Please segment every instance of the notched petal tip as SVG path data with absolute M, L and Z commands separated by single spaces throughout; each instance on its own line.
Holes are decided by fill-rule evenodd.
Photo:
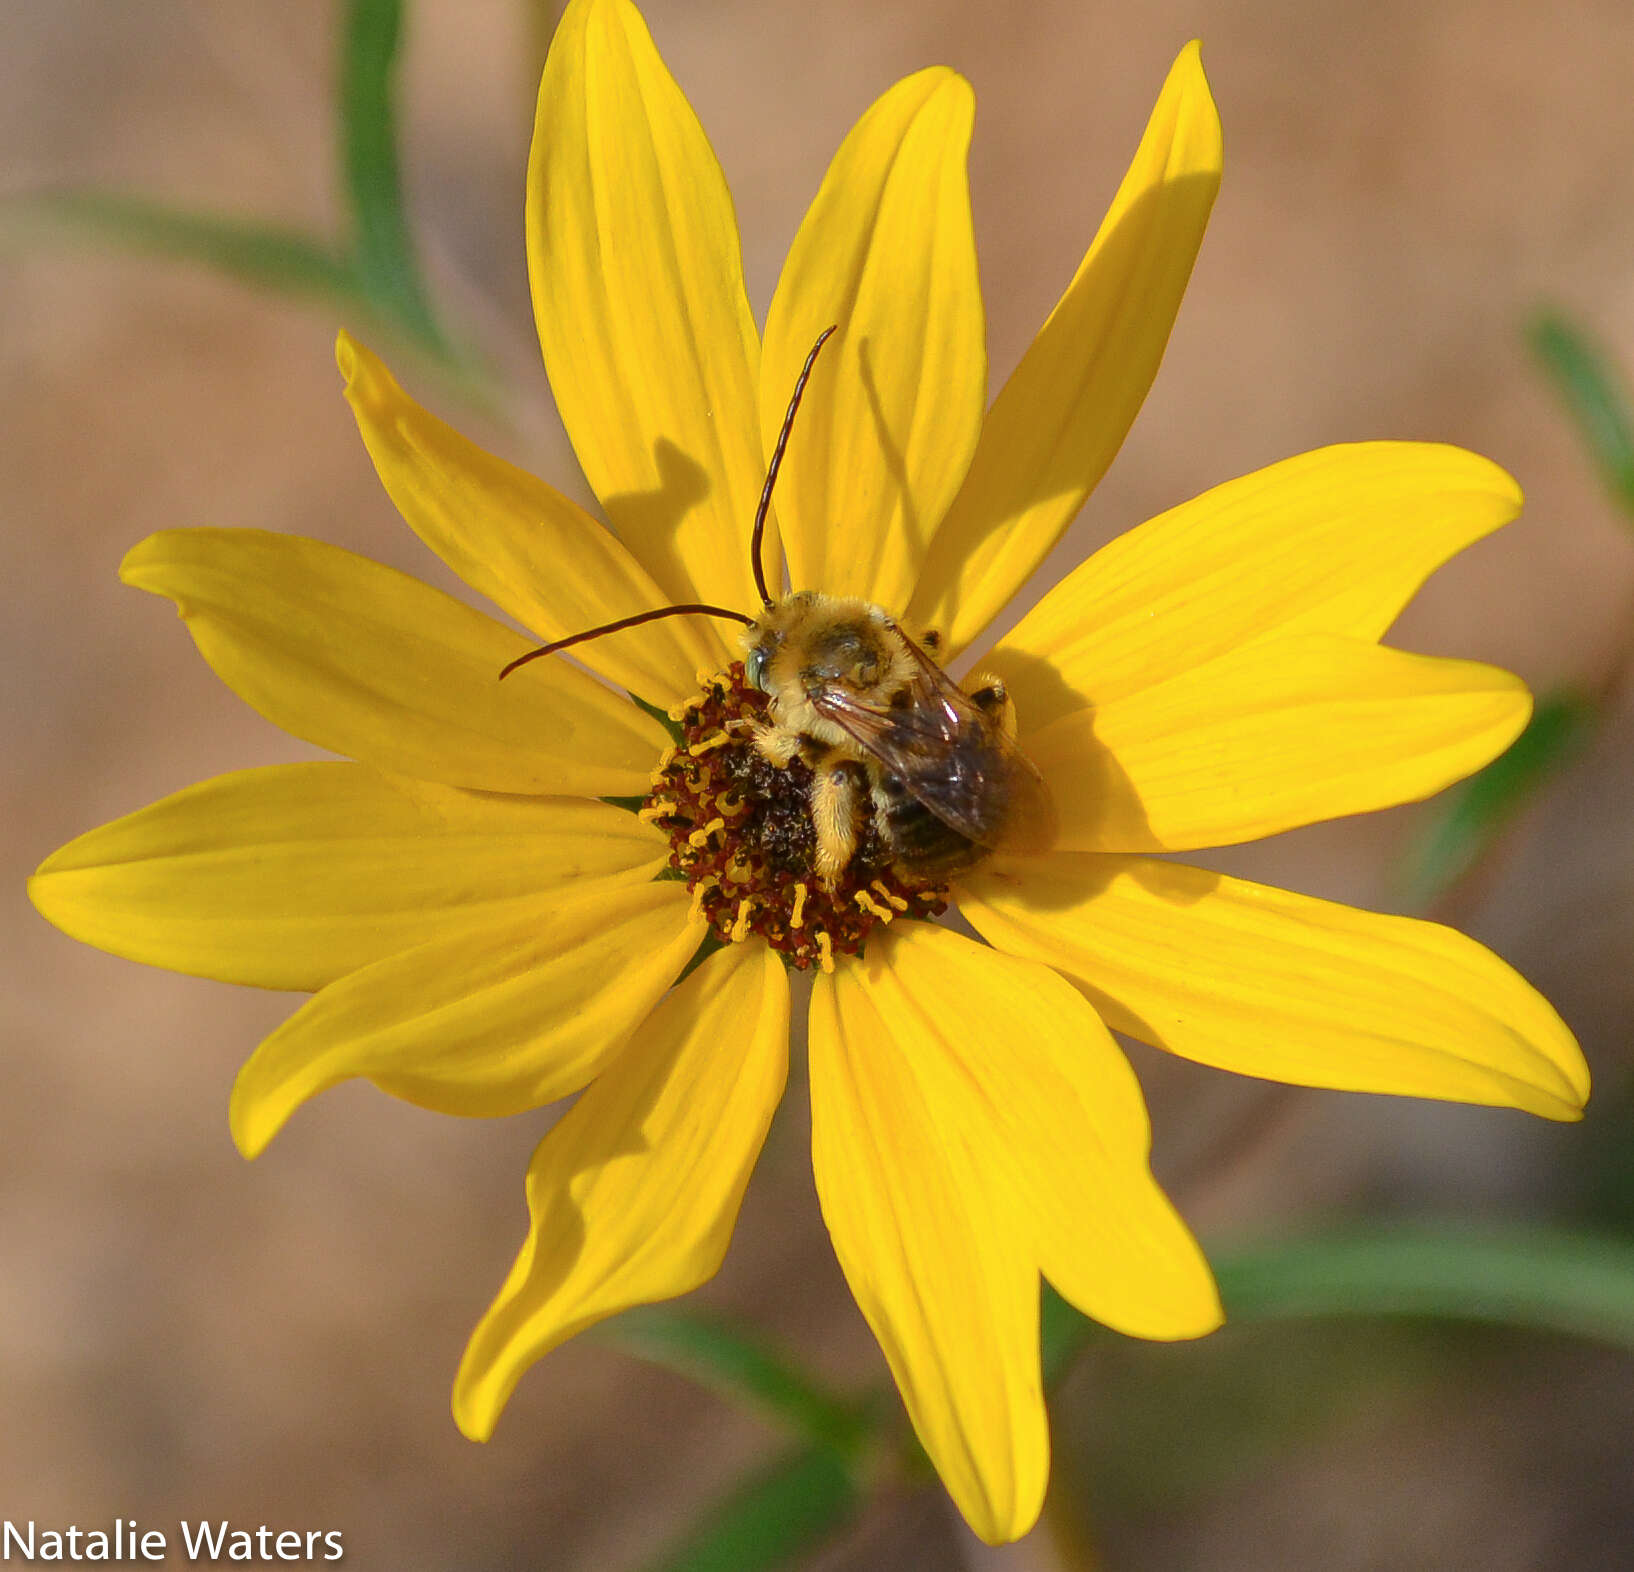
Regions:
M 923 92 L 923 104 L 928 104 L 939 96 L 943 97 L 949 110 L 962 106 L 973 119 L 975 107 L 975 93 L 969 81 L 959 72 L 948 66 L 932 65 L 921 69 L 900 80 L 892 91 L 905 91 L 910 83 Z
M 160 531 L 146 537 L 128 550 L 121 560 L 118 570 L 119 577 L 125 584 L 159 593 L 153 582 L 154 571 L 163 561 L 165 544 L 175 531 Z
M 177 567 L 189 554 L 188 548 L 193 540 L 224 533 L 204 527 L 165 529 L 149 535 L 128 550 L 119 565 L 118 576 L 123 584 L 170 600 L 175 604 L 179 616 L 185 620 L 193 613 L 193 603 L 177 581 Z M 239 531 L 246 535 L 260 533 L 253 531 Z
M 368 416 L 391 417 L 393 400 L 403 401 L 405 395 L 385 363 L 366 346 L 342 329 L 336 340 L 336 362 L 344 381 L 344 395 L 360 422 Z
M 132 547 L 120 562 L 118 576 L 122 584 L 171 600 L 179 618 L 185 622 L 194 614 L 195 604 L 174 581 L 171 570 L 174 565 L 174 546 L 180 538 L 194 532 L 186 530 L 167 530 L 154 533 Z
M 337 335 L 335 350 L 336 363 L 344 382 L 344 395 L 355 410 L 377 411 L 388 407 L 393 399 L 401 400 L 406 396 L 384 361 L 365 344 L 343 329 Z

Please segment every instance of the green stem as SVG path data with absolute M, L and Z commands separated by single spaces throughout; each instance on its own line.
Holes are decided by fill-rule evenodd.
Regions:
M 360 281 L 378 308 L 394 317 L 414 338 L 441 356 L 448 355 L 448 345 L 436 323 L 418 267 L 403 199 L 398 154 L 395 107 L 396 65 L 403 27 L 402 0 L 348 0 L 341 65 L 341 125 L 343 178 L 352 222 L 355 265 Z

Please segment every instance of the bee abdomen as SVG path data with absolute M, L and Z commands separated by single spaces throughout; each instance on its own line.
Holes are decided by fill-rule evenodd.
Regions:
M 886 777 L 880 781 L 876 791 L 882 833 L 897 863 L 914 877 L 928 882 L 941 883 L 975 865 L 985 854 L 985 849 L 952 828 L 912 795 L 898 778 Z

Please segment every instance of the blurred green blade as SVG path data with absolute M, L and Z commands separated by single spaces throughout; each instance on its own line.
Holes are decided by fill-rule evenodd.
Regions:
M 874 1425 L 864 1411 L 830 1393 L 789 1360 L 762 1343 L 712 1319 L 652 1306 L 627 1311 L 599 1327 L 595 1336 L 626 1353 L 675 1372 L 732 1401 L 753 1408 L 807 1442 L 840 1457 L 855 1457 L 870 1436 Z
M 1423 907 L 1470 869 L 1492 841 L 1553 774 L 1575 757 L 1598 715 L 1592 699 L 1575 692 L 1560 692 L 1540 699 L 1526 728 L 1503 755 L 1441 796 L 1430 823 L 1406 855 L 1402 877 L 1408 902 Z
M 1585 333 L 1557 314 L 1545 313 L 1533 323 L 1529 335 L 1534 349 L 1559 389 L 1608 487 L 1624 509 L 1634 516 L 1634 421 L 1624 386 L 1609 360 Z
M 326 245 L 299 232 L 277 226 L 189 211 L 131 195 L 88 189 L 69 189 L 26 194 L 0 199 L 0 247 L 11 249 L 49 245 L 136 253 L 203 264 L 253 286 L 354 305 L 360 297 L 357 282 L 347 262 Z
M 1495 1323 L 1557 1332 L 1634 1347 L 1634 1243 L 1542 1229 L 1475 1230 L 1421 1225 L 1314 1237 L 1222 1255 L 1214 1263 L 1229 1322 L 1358 1315 L 1410 1315 Z
M 348 0 L 341 68 L 341 133 L 345 186 L 353 227 L 356 265 L 361 285 L 379 310 L 397 319 L 414 336 L 435 349 L 444 347 L 419 271 L 403 200 L 398 155 L 395 109 L 395 73 L 403 23 L 401 0 Z
M 1491 1323 L 1576 1336 L 1634 1348 L 1634 1242 L 1529 1227 L 1499 1230 L 1415 1225 L 1320 1235 L 1256 1248 L 1210 1253 L 1229 1325 L 1253 1322 L 1340 1317 L 1410 1316 Z M 1045 1384 L 1053 1385 L 1101 1329 L 1046 1288 L 1043 1322 Z
M 678 1543 L 649 1565 L 647 1572 L 757 1572 L 786 1565 L 834 1534 L 854 1517 L 862 1504 L 860 1491 L 844 1465 L 827 1448 L 815 1447 L 795 1450 L 739 1486 Z
M 1043 1380 L 1046 1389 L 1052 1388 L 1065 1374 L 1078 1355 L 1102 1329 L 1065 1301 L 1046 1280 L 1042 1285 L 1041 1320 L 1041 1357 Z

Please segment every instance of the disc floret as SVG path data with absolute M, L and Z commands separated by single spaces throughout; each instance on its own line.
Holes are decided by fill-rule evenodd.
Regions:
M 771 763 L 753 743 L 753 727 L 767 719 L 768 697 L 747 681 L 742 663 L 735 662 L 722 673 L 701 680 L 701 692 L 671 712 L 681 738 L 661 759 L 640 815 L 670 835 L 670 867 L 685 880 L 693 897 L 693 913 L 704 916 L 719 939 L 737 942 L 758 936 L 796 968 L 832 970 L 835 955 L 859 954 L 872 929 L 900 917 L 931 919 L 948 909 L 948 890 L 904 879 L 870 815 L 861 826 L 854 855 L 832 887 L 825 887 L 815 874 L 816 837 L 811 818 L 812 770 L 798 758 L 785 767 Z

